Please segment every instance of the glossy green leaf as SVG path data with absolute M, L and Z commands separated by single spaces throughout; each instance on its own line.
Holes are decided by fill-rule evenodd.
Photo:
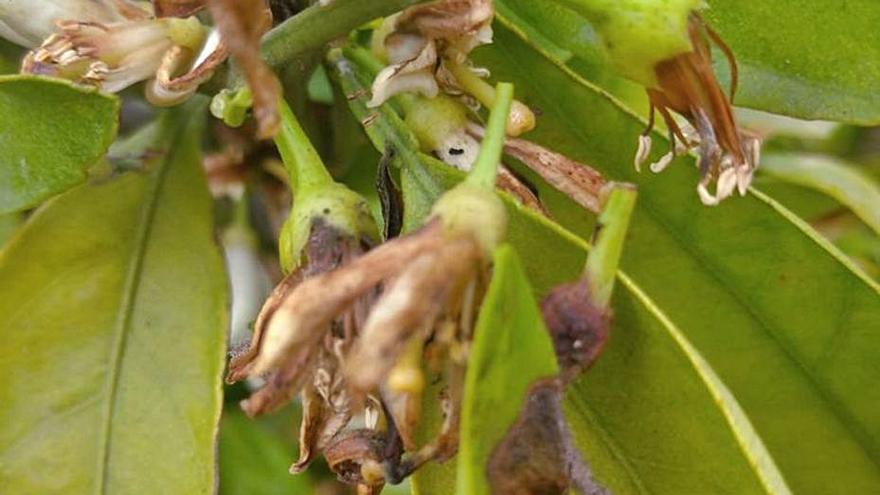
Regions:
M 221 423 L 219 438 L 219 478 L 221 495 L 283 495 L 312 493 L 313 488 L 308 473 L 293 475 L 288 472 L 289 467 L 295 459 L 292 449 L 257 420 L 247 418 L 238 408 L 225 411 Z
M 0 214 L 0 248 L 2 248 L 3 244 L 17 231 L 24 219 L 22 215 L 17 213 L 9 213 L 7 214 Z
M 4 342 L 0 360 L 0 481 L 4 493 L 29 494 L 145 493 L 166 494 L 211 494 L 215 488 L 215 436 L 220 413 L 227 319 L 227 283 L 212 227 L 212 204 L 200 166 L 199 137 L 203 107 L 186 106 L 164 118 L 145 170 L 82 185 L 56 198 L 39 209 L 0 254 L 0 330 Z
M 637 174 L 631 167 L 638 135 L 646 125 L 606 94 L 542 51 L 539 44 L 529 45 L 502 26 L 496 26 L 495 44 L 480 51 L 476 62 L 489 68 L 496 79 L 516 81 L 519 98 L 540 112 L 537 129 L 527 137 L 595 167 L 613 179 L 639 183 L 640 195 L 622 265 L 636 283 L 694 344 L 735 394 L 795 493 L 865 493 L 880 488 L 880 419 L 875 412 L 880 395 L 871 372 L 880 355 L 873 329 L 880 328 L 880 297 L 877 285 L 856 270 L 841 253 L 774 201 L 757 191 L 710 209 L 699 204 L 694 189 L 698 177 L 690 157 L 679 158 L 663 175 Z M 587 232 L 569 212 L 571 206 L 551 208 L 551 212 L 576 232 Z M 662 151 L 662 137 L 655 135 L 655 160 Z M 597 403 L 593 394 L 584 389 L 585 401 Z M 546 265 L 546 251 L 535 251 Z
M 602 379 L 578 382 L 567 404 L 580 445 L 589 453 L 600 481 L 619 494 L 640 490 L 675 493 L 715 493 L 722 485 L 728 493 L 763 493 L 765 485 L 778 486 L 779 474 L 735 399 L 669 318 L 629 278 L 623 277 L 613 305 L 618 319 L 611 342 L 599 364 L 588 376 L 601 373 Z M 586 243 L 548 220 L 504 196 L 510 214 L 507 240 L 521 255 L 526 274 L 539 297 L 558 284 L 569 282 L 581 272 L 586 254 Z M 439 194 L 464 178 L 462 173 L 430 157 L 410 151 L 406 155 L 413 161 L 401 161 L 405 204 L 430 204 Z M 370 124 L 365 128 L 379 150 L 391 143 L 404 146 L 412 140 L 399 118 L 386 105 L 372 113 L 366 109 L 364 96 L 348 99 L 354 115 Z M 449 494 L 455 490 L 455 473 L 449 463 L 424 465 L 414 476 L 415 493 L 420 495 Z M 344 74 L 337 74 L 348 94 L 359 94 L 350 62 L 338 64 Z M 440 419 L 437 408 L 427 405 L 422 422 L 436 424 Z M 690 476 L 681 476 L 682 470 L 689 470 Z M 422 221 L 415 214 L 410 222 Z M 772 493 L 786 493 L 783 488 Z M 758 473 L 751 466 L 760 466 Z
M 477 322 L 469 360 L 461 412 L 460 443 L 457 458 L 457 495 L 477 495 L 492 493 L 485 473 L 494 448 L 505 436 L 518 417 L 530 386 L 539 379 L 555 377 L 559 372 L 553 346 L 531 289 L 514 250 L 509 246 L 503 245 L 495 252 L 492 281 L 484 299 Z
M 0 74 L 8 74 L 17 72 L 19 68 L 19 59 L 21 56 L 21 48 L 10 42 L 4 39 L 0 38 Z
M 115 137 L 118 125 L 117 116 L 119 108 L 119 98 L 73 85 L 67 82 L 31 76 L 0 76 L 0 183 L 0 213 L 29 208 L 50 197 L 85 181 L 88 168 L 95 164 Z
M 736 104 L 807 119 L 822 119 L 865 125 L 880 123 L 880 32 L 880 4 L 874 0 L 848 0 L 844 2 L 775 0 L 709 0 L 705 17 L 735 53 L 740 70 L 740 90 L 736 97 Z M 727 72 L 726 60 L 716 56 L 716 71 Z
M 853 166 L 829 156 L 786 153 L 765 154 L 762 159 L 761 172 L 776 178 L 794 184 L 817 190 L 833 198 L 851 210 L 876 232 L 880 235 L 880 186 L 869 176 Z
M 880 36 L 876 28 L 880 21 L 880 4 L 872 0 L 854 0 L 841 3 L 749 0 L 707 0 L 703 15 L 734 52 L 740 70 L 739 89 L 736 98 L 737 105 L 808 119 L 823 119 L 865 125 L 880 124 Z M 501 20 L 526 34 L 554 57 L 594 83 L 627 101 L 635 94 L 610 73 L 600 41 L 589 22 L 556 2 L 550 5 L 526 0 L 498 0 L 498 15 Z M 720 51 L 715 58 L 715 67 L 725 85 L 729 80 L 729 66 Z

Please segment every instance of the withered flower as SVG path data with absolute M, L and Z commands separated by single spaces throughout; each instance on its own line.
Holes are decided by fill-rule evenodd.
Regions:
M 290 275 L 266 304 L 258 320 L 251 348 L 231 364 L 229 380 L 264 375 L 268 384 L 243 404 L 248 413 L 260 413 L 284 402 L 302 389 L 305 410 L 300 458 L 291 470 L 300 471 L 319 449 L 341 480 L 358 485 L 362 493 L 376 493 L 386 481 L 395 483 L 429 460 L 445 460 L 457 451 L 458 418 L 468 351 L 475 316 L 487 281 L 492 253 L 503 237 L 506 227 L 506 210 L 494 190 L 494 178 L 501 150 L 501 136 L 512 96 L 512 86 L 500 89 L 502 102 L 489 120 L 493 133 L 469 179 L 439 198 L 423 228 L 353 257 L 328 254 L 326 245 L 312 253 L 311 246 L 320 239 L 313 227 L 307 266 L 327 255 L 332 263 L 321 263 L 319 273 L 306 273 L 304 267 Z M 444 375 L 447 383 L 441 402 L 445 419 L 436 438 L 420 446 L 415 437 L 425 383 L 424 371 Z M 280 133 L 282 156 L 300 149 L 283 145 L 288 118 Z M 363 418 L 364 427 L 356 428 L 355 416 Z
M 117 92 L 140 81 L 149 80 L 145 94 L 151 102 L 158 105 L 170 105 L 178 103 L 192 94 L 200 84 L 210 77 L 217 65 L 225 60 L 225 49 L 195 17 L 181 18 L 170 17 L 156 18 L 148 4 L 119 0 L 112 2 L 114 7 L 97 18 L 82 17 L 80 11 L 64 12 L 67 16 L 56 21 L 54 32 L 45 39 L 41 45 L 26 56 L 22 64 L 22 72 L 55 76 L 98 87 L 109 92 Z
M 659 172 L 669 163 L 676 153 L 676 143 L 685 149 L 695 147 L 699 149 L 700 182 L 697 189 L 703 204 L 714 205 L 732 194 L 735 188 L 744 196 L 760 159 L 760 138 L 738 128 L 730 103 L 736 88 L 736 64 L 732 53 L 714 31 L 695 13 L 690 13 L 687 26 L 693 50 L 656 64 L 657 86 L 648 88 L 652 122 L 654 111 L 658 111 L 669 129 L 672 150 L 658 162 L 651 165 L 652 171 Z M 707 38 L 719 45 L 731 64 L 732 82 L 729 99 L 720 86 L 712 68 L 711 52 Z M 636 161 L 637 166 L 647 156 L 650 146 L 649 128 L 640 138 L 640 146 Z M 695 130 L 695 135 L 680 127 L 669 111 L 682 115 Z M 709 190 L 708 186 L 714 180 L 716 184 L 714 196 Z
M 495 101 L 494 88 L 483 79 L 489 74 L 487 70 L 473 67 L 468 56 L 475 47 L 492 42 L 491 22 L 494 16 L 493 0 L 439 0 L 410 8 L 397 15 L 386 18 L 382 25 L 373 32 L 373 52 L 388 65 L 375 78 L 372 88 L 373 97 L 368 106 L 375 107 L 400 93 L 417 93 L 430 99 L 441 93 L 462 97 L 471 106 L 484 105 L 491 109 Z M 509 135 L 518 135 L 532 129 L 535 124 L 534 114 L 522 103 L 515 101 L 510 113 L 507 131 Z
M 676 154 L 694 148 L 700 150 L 698 163 L 700 178 L 697 190 L 701 201 L 709 206 L 717 204 L 736 189 L 744 195 L 759 161 L 759 140 L 738 127 L 731 106 L 737 83 L 737 69 L 733 53 L 721 39 L 700 17 L 698 12 L 704 5 L 703 0 L 642 0 L 623 2 L 600 0 L 559 0 L 589 20 L 601 38 L 610 62 L 622 75 L 646 87 L 651 105 L 648 129 L 640 136 L 635 161 L 637 170 L 650 154 L 651 140 L 650 135 L 656 111 L 660 113 L 670 133 L 671 150 L 650 168 L 658 173 L 671 163 Z M 729 96 L 720 87 L 712 67 L 710 41 L 715 43 L 727 57 L 731 67 L 731 88 Z M 672 113 L 680 115 L 693 130 L 678 124 Z M 714 194 L 708 190 L 714 180 L 716 184 Z
M 319 320 L 309 319 L 309 328 L 288 327 L 280 336 L 277 329 L 278 322 L 323 305 L 324 292 L 307 291 L 301 305 L 291 306 L 289 302 L 316 278 L 352 264 L 376 243 L 378 234 L 365 200 L 330 177 L 289 108 L 281 104 L 282 127 L 275 139 L 289 173 L 295 203 L 281 235 L 282 266 L 289 272 L 263 306 L 257 319 L 250 347 L 232 359 L 227 380 L 233 382 L 249 376 L 263 378 L 265 384 L 241 405 L 250 416 L 273 411 L 301 394 L 304 414 L 300 432 L 300 457 L 291 470 L 303 470 L 318 451 L 325 448 L 349 422 L 356 412 L 365 412 L 362 402 L 355 403 L 345 384 L 342 365 L 362 326 L 373 294 L 363 293 L 351 299 L 348 305 Z
M 492 35 L 491 22 L 494 16 L 494 7 L 491 0 L 438 0 L 427 4 L 411 7 L 396 15 L 387 18 L 374 35 L 373 48 L 390 64 L 376 76 L 373 86 L 373 99 L 369 106 L 377 106 L 395 94 L 402 92 L 417 92 L 429 97 L 437 96 L 439 89 L 435 73 L 440 57 L 453 56 L 462 60 L 477 46 L 491 42 Z

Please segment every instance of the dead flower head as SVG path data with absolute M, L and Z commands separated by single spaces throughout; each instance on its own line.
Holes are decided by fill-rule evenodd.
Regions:
M 375 52 L 388 61 L 388 66 L 379 73 L 373 84 L 373 97 L 369 106 L 378 106 L 391 97 L 402 92 L 416 92 L 429 97 L 437 96 L 442 85 L 452 85 L 453 77 L 447 73 L 437 73 L 442 70 L 441 59 L 450 58 L 460 63 L 465 61 L 469 53 L 477 46 L 492 42 L 491 22 L 494 16 L 494 8 L 492 0 L 439 0 L 426 4 L 412 7 L 397 15 L 387 18 L 384 23 L 374 34 L 373 47 Z
M 248 376 L 265 376 L 267 384 L 243 404 L 250 415 L 266 411 L 289 400 L 296 393 L 302 391 L 305 412 L 301 432 L 301 455 L 293 470 L 301 470 L 320 449 L 341 480 L 369 487 L 381 486 L 385 481 L 397 481 L 428 460 L 449 458 L 457 449 L 458 410 L 473 319 L 488 273 L 488 255 L 503 235 L 505 211 L 494 193 L 465 185 L 447 193 L 436 205 L 432 218 L 418 231 L 387 242 L 361 255 L 339 258 L 320 273 L 294 272 L 268 301 L 259 318 L 251 348 L 232 362 L 229 379 L 233 381 Z M 425 382 L 423 371 L 445 375 L 449 383 L 441 399 L 446 419 L 437 438 L 419 447 L 414 436 Z
M 55 76 L 98 87 L 109 92 L 117 92 L 140 81 L 149 80 L 146 91 L 148 100 L 158 105 L 176 104 L 191 95 L 199 85 L 210 77 L 217 66 L 225 60 L 226 50 L 215 35 L 210 35 L 197 18 L 155 17 L 151 7 L 147 4 L 116 0 L 103 15 L 84 19 L 79 11 L 65 12 L 67 16 L 55 22 L 55 31 L 45 39 L 41 45 L 26 56 L 22 65 L 22 72 Z
M 669 129 L 672 149 L 659 161 L 651 165 L 652 171 L 659 172 L 669 164 L 677 153 L 695 147 L 699 149 L 699 161 L 700 181 L 697 189 L 703 204 L 714 205 L 732 194 L 735 189 L 744 196 L 760 159 L 760 139 L 738 128 L 730 102 L 735 93 L 737 77 L 736 64 L 732 53 L 715 32 L 694 12 L 688 17 L 687 28 L 692 50 L 663 61 L 654 67 L 657 84 L 647 90 L 651 105 L 651 125 L 640 138 L 636 161 L 637 169 L 650 153 L 650 133 L 655 110 L 659 112 Z M 720 87 L 712 68 L 711 52 L 708 40 L 715 42 L 727 57 L 731 66 L 732 83 L 729 98 Z M 693 129 L 685 129 L 677 123 L 670 112 L 674 112 L 685 118 Z M 712 180 L 716 182 L 714 195 L 708 187 Z

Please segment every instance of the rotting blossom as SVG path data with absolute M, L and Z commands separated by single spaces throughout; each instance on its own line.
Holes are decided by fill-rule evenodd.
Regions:
M 106 9 L 84 13 L 72 9 L 56 20 L 54 32 L 24 58 L 21 72 L 54 76 L 97 87 L 109 92 L 118 92 L 138 82 L 147 80 L 146 96 L 153 104 L 170 105 L 178 103 L 192 94 L 200 84 L 210 78 L 214 70 L 226 57 L 226 50 L 215 34 L 202 25 L 197 18 L 155 17 L 149 4 L 118 0 L 104 3 Z
M 504 237 L 507 222 L 506 209 L 493 189 L 506 119 L 512 98 L 512 85 L 499 88 L 501 102 L 490 118 L 491 140 L 481 149 L 479 161 L 465 181 L 443 195 L 435 204 L 421 229 L 391 240 L 359 256 L 337 264 L 336 268 L 309 276 L 291 275 L 263 307 L 251 347 L 231 364 L 229 380 L 263 376 L 268 383 L 243 404 L 246 411 L 252 414 L 272 409 L 302 390 L 305 410 L 300 458 L 291 470 L 300 472 L 319 450 L 340 480 L 359 486 L 359 493 L 377 493 L 386 482 L 397 483 L 427 461 L 448 459 L 457 451 L 460 407 L 469 347 L 477 310 L 488 281 L 492 253 Z M 415 435 L 420 419 L 422 399 L 426 386 L 425 372 L 444 380 L 445 386 L 439 397 L 444 420 L 434 438 L 421 445 Z M 287 148 L 292 157 L 302 147 L 280 146 L 283 157 Z M 289 125 L 285 124 L 279 134 L 282 144 Z
M 449 458 L 457 449 L 458 413 L 469 341 L 476 309 L 488 275 L 487 247 L 497 242 L 503 231 L 498 229 L 496 218 L 504 218 L 503 206 L 479 193 L 450 191 L 437 205 L 434 217 L 419 231 L 387 242 L 362 255 L 345 259 L 338 268 L 308 277 L 295 271 L 268 301 L 257 322 L 251 350 L 232 361 L 229 380 L 233 381 L 248 376 L 266 376 L 266 385 L 242 405 L 250 415 L 274 409 L 302 390 L 305 415 L 302 426 L 300 458 L 291 470 L 302 471 L 317 451 L 321 451 L 342 481 L 376 488 L 388 481 L 396 482 L 429 460 Z M 432 374 L 446 375 L 448 386 L 442 398 L 445 420 L 438 437 L 419 447 L 415 438 L 424 386 L 423 363 Z M 355 416 L 363 417 L 363 428 L 347 428 Z M 479 235 L 472 232 L 477 222 L 490 219 Z M 368 317 L 364 308 L 372 301 Z
M 760 139 L 738 127 L 728 97 L 722 90 L 712 69 L 711 53 L 707 37 L 715 41 L 730 60 L 732 71 L 731 99 L 736 89 L 736 64 L 731 52 L 716 34 L 693 12 L 689 17 L 687 27 L 693 50 L 656 64 L 657 86 L 648 88 L 652 123 L 655 110 L 659 112 L 669 130 L 672 150 L 651 167 L 652 171 L 659 172 L 669 164 L 676 153 L 694 147 L 699 149 L 698 163 L 700 174 L 700 181 L 697 188 L 701 201 L 708 205 L 714 205 L 732 194 L 735 189 L 744 196 L 760 159 Z M 637 166 L 646 158 L 650 150 L 650 127 L 640 138 L 636 162 Z M 677 124 L 670 111 L 683 116 L 696 131 L 689 132 Z M 707 187 L 714 180 L 716 184 L 714 195 Z

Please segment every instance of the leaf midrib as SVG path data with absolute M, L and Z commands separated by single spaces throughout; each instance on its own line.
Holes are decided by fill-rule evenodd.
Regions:
M 107 494 L 109 472 L 107 468 L 110 462 L 111 454 L 110 444 L 113 432 L 113 418 L 117 404 L 120 375 L 128 338 L 130 333 L 134 308 L 141 285 L 142 273 L 155 216 L 170 161 L 170 156 L 179 141 L 179 132 L 173 132 L 171 141 L 165 152 L 160 158 L 155 170 L 148 172 L 152 176 L 140 211 L 137 237 L 132 249 L 114 332 L 114 341 L 110 358 L 110 369 L 105 386 L 107 397 L 104 413 L 101 420 L 97 472 L 96 479 L 98 483 L 95 492 L 101 495 Z

